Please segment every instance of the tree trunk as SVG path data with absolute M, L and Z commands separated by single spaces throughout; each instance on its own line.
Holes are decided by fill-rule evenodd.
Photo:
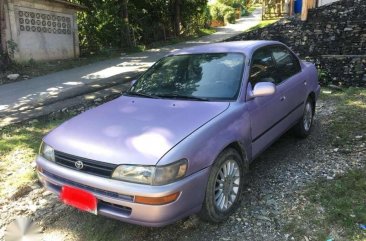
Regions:
M 178 36 L 181 34 L 181 3 L 182 5 L 181 0 L 175 0 L 174 3 L 174 27 L 175 35 Z
M 5 68 L 8 61 L 6 51 L 6 45 L 5 26 L 5 8 L 4 3 L 5 5 L 5 0 L 0 0 L 0 71 L 4 69 Z
M 0 45 L 1 47 L 0 52 L 5 52 L 6 50 L 5 32 L 5 0 L 0 0 Z
M 120 0 L 121 6 L 121 15 L 123 22 L 122 33 L 122 46 L 124 45 L 128 47 L 130 47 L 132 46 L 132 42 L 131 40 L 129 23 L 128 10 L 128 0 Z M 124 42 L 126 43 L 123 43 Z

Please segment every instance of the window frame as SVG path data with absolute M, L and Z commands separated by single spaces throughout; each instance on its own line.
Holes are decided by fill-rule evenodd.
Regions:
M 249 69 L 248 74 L 248 83 L 252 84 L 250 78 L 251 80 L 251 73 L 253 65 L 253 56 L 259 51 L 268 49 L 273 45 L 266 45 L 261 47 L 260 47 L 255 50 L 252 55 L 250 61 Z M 270 50 L 269 54 L 271 55 L 271 61 L 274 67 L 278 67 L 277 66 L 274 60 L 272 52 Z M 275 83 L 274 83 L 274 84 L 278 85 Z M 254 86 L 251 87 L 254 88 Z
M 302 71 L 302 67 L 299 59 L 287 46 L 280 44 L 269 45 L 273 48 L 276 47 L 281 47 L 289 53 L 289 54 L 296 63 L 298 66 L 299 71 L 288 77 L 280 82 L 276 84 L 276 86 L 280 85 L 285 82 L 292 77 L 298 74 Z M 273 54 L 272 50 L 271 49 L 272 58 L 276 67 L 277 70 L 278 66 L 277 62 L 274 57 Z

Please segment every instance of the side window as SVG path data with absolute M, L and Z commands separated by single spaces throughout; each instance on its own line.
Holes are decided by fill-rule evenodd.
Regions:
M 276 46 L 271 48 L 272 54 L 276 64 L 276 67 L 275 76 L 279 83 L 298 73 L 301 69 L 300 64 L 298 60 L 289 50 L 282 46 Z
M 271 52 L 267 48 L 263 48 L 258 50 L 253 54 L 251 62 L 250 76 L 249 80 L 253 87 L 256 83 L 266 81 L 276 82 L 275 77 L 273 74 L 275 67 Z

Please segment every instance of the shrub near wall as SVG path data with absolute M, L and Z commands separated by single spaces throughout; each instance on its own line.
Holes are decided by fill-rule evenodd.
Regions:
M 216 2 L 213 4 L 209 5 L 209 7 L 211 18 L 212 23 L 215 23 L 212 25 L 221 26 L 227 23 L 235 23 L 235 9 L 222 3 Z
M 323 85 L 332 84 L 343 86 L 366 86 L 366 23 L 365 19 L 366 7 L 366 0 L 341 0 L 330 5 L 326 5 L 309 11 L 308 21 L 302 22 L 297 16 L 284 19 L 274 24 L 267 27 L 239 35 L 229 40 L 242 40 L 263 39 L 280 41 L 291 47 L 302 58 L 314 62 L 318 67 Z

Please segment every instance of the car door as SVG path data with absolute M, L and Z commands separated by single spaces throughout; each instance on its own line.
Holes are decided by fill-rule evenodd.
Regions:
M 307 96 L 307 91 L 306 87 L 307 83 L 304 75 L 301 70 L 301 66 L 299 61 L 297 57 L 286 47 L 282 45 L 276 45 L 270 47 L 270 51 L 272 52 L 272 56 L 276 66 L 274 72 L 275 78 L 278 82 L 277 84 L 277 88 L 281 89 L 282 98 L 287 110 L 283 118 L 284 125 L 287 126 L 287 129 L 293 125 L 302 115 L 305 101 Z
M 277 138 L 281 134 L 282 134 L 285 128 L 280 122 L 287 111 L 283 97 L 282 89 L 280 86 L 273 95 L 253 98 L 249 98 L 246 103 L 250 116 L 252 143 L 252 158 L 254 158 Z M 250 92 L 258 82 L 270 81 L 275 83 L 279 82 L 275 74 L 276 67 L 270 47 L 264 47 L 255 51 L 252 56 L 247 91 Z

